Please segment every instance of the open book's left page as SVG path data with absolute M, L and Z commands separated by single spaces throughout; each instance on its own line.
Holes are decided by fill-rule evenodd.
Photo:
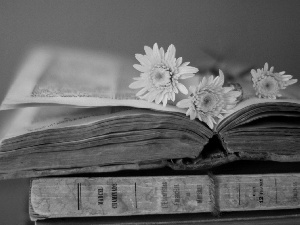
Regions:
M 145 109 L 139 109 L 128 107 L 77 108 L 58 106 L 49 106 L 47 107 L 31 107 L 20 109 L 0 143 L 0 178 L 35 177 L 33 176 L 67 174 L 79 172 L 105 172 L 121 169 L 139 168 L 140 164 L 151 164 L 171 159 L 196 158 L 203 149 L 212 135 L 212 131 L 199 122 L 192 121 L 184 115 L 179 113 L 168 113 Z M 163 166 L 157 164 L 154 166 Z
M 134 82 L 133 78 L 139 74 L 133 67 L 134 61 L 129 58 L 103 52 L 92 52 L 79 50 L 47 47 L 40 47 L 32 50 L 25 59 L 9 91 L 2 104 L 1 109 L 5 109 L 18 108 L 28 106 L 38 106 L 54 104 L 82 107 L 115 106 L 129 106 L 141 108 L 149 108 L 164 111 L 172 111 L 183 112 L 183 110 L 169 104 L 166 107 L 145 101 L 140 101 L 136 96 L 136 91 L 129 88 L 130 83 Z

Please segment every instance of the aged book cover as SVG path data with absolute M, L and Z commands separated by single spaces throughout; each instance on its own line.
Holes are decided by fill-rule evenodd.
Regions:
M 175 169 L 205 169 L 237 160 L 268 160 L 284 162 L 300 162 L 299 122 L 300 112 L 300 102 L 298 85 L 286 91 L 281 99 L 262 99 L 251 96 L 251 83 L 246 79 L 238 80 L 244 91 L 244 99 L 212 129 L 205 123 L 198 120 L 191 120 L 185 115 L 187 111 L 170 104 L 165 106 L 137 98 L 134 91 L 128 87 L 137 72 L 133 70 L 131 60 L 105 53 L 96 53 L 56 48 L 39 48 L 32 51 L 26 59 L 1 106 L 2 109 L 12 110 L 12 119 L 8 121 L 0 141 L 0 179 L 81 173 L 106 172 L 128 169 L 142 169 L 168 167 Z M 198 74 L 184 84 L 188 85 L 199 82 L 204 77 Z
M 89 218 L 61 218 L 53 219 L 39 220 L 34 223 L 37 225 L 104 225 L 118 224 L 135 225 L 155 225 L 159 224 L 170 225 L 178 224 L 183 225 L 199 224 L 218 225 L 254 225 L 252 224 L 261 225 L 283 225 L 281 224 L 290 225 L 299 224 L 300 222 L 299 211 L 293 213 L 296 214 L 291 214 L 289 210 L 281 213 L 275 212 L 270 213 L 266 212 L 262 214 L 254 213 L 225 213 L 219 218 L 213 217 L 209 215 L 204 215 L 200 214 L 196 215 L 187 214 L 181 215 L 161 215 L 145 216 L 144 215 L 142 219 L 136 216 L 128 217 L 115 217 L 105 218 L 101 217 Z
M 297 173 L 281 174 L 268 174 L 226 175 L 163 176 L 125 177 L 82 177 L 48 178 L 33 179 L 31 184 L 30 195 L 30 216 L 32 220 L 49 218 L 70 217 L 124 216 L 135 215 L 164 214 L 201 213 L 205 213 L 210 212 L 214 214 L 218 214 L 222 212 L 245 211 L 298 209 L 300 205 L 299 191 L 300 175 Z

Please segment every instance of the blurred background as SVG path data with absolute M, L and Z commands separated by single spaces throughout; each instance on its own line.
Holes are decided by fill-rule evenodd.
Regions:
M 293 0 L 222 0 L 107 0 L 59 0 L 0 0 L 0 99 L 3 99 L 13 78 L 24 53 L 32 46 L 38 44 L 50 44 L 96 50 L 104 50 L 122 54 L 134 58 L 134 53 L 143 53 L 143 45 L 151 46 L 156 42 L 165 49 L 171 44 L 175 44 L 177 51 L 177 56 L 182 56 L 184 61 L 191 61 L 194 67 L 201 59 L 201 50 L 208 50 L 228 60 L 251 64 L 256 67 L 263 67 L 265 62 L 275 66 L 276 71 L 284 71 L 299 78 L 300 64 L 300 28 L 299 24 L 300 0 Z M 29 182 L 28 178 L 15 180 L 0 181 L 0 224 L 33 224 L 29 221 L 28 210 L 28 202 Z M 2 121 L 9 112 L 0 112 L 0 117 Z

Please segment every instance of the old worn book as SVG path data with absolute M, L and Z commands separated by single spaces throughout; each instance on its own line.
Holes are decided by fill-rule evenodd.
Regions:
M 100 217 L 78 218 L 57 218 L 53 219 L 37 220 L 34 225 L 104 225 L 118 224 L 135 225 L 158 225 L 156 224 L 171 225 L 177 224 L 184 225 L 198 224 L 219 225 L 254 225 L 252 224 L 261 225 L 292 225 L 299 224 L 300 220 L 299 211 L 292 213 L 291 214 L 290 210 L 279 213 L 277 210 L 276 212 L 272 211 L 271 214 L 269 211 L 261 213 L 256 212 L 236 213 L 223 213 L 221 217 L 215 217 L 208 215 L 198 214 L 194 214 L 162 215 L 141 216 L 121 217 L 114 217 L 106 218 Z
M 300 142 L 298 141 L 300 133 L 300 98 L 299 85 L 284 91 L 282 98 L 274 100 L 257 98 L 251 95 L 251 84 L 248 79 L 239 80 L 244 92 L 244 99 L 212 129 L 199 120 L 191 120 L 185 115 L 186 110 L 170 104 L 165 106 L 142 100 L 137 98 L 133 89 L 128 87 L 137 72 L 132 69 L 132 62 L 126 58 L 104 53 L 94 53 L 56 48 L 39 48 L 32 51 L 26 59 L 1 106 L 2 109 L 11 109 L 11 120 L 6 120 L 7 127 L 3 126 L 0 139 L 0 179 L 81 173 L 106 172 L 122 170 L 168 167 L 175 169 L 205 169 L 237 160 L 270 160 L 284 162 L 300 162 Z M 186 85 L 198 83 L 202 78 L 199 74 L 187 81 Z M 185 96 L 177 96 L 174 104 Z
M 166 176 L 122 177 L 89 177 L 40 178 L 32 180 L 30 192 L 30 216 L 32 220 L 49 218 L 72 217 L 120 216 L 137 215 L 160 214 L 201 213 L 211 212 L 215 214 L 222 212 L 244 211 L 296 209 L 300 207 L 299 189 L 300 177 L 299 173 L 289 173 L 287 174 L 224 175 Z

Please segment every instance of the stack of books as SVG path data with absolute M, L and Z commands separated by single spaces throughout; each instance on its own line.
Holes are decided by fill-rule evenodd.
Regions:
M 192 120 L 185 115 L 186 110 L 170 104 L 164 105 L 142 100 L 136 97 L 136 91 L 129 88 L 132 78 L 139 75 L 132 67 L 132 62 L 125 57 L 117 56 L 106 53 L 96 53 L 51 47 L 41 47 L 32 50 L 26 58 L 1 106 L 1 110 L 11 110 L 11 118 L 8 122 L 0 143 L 0 179 L 23 178 L 32 178 L 29 203 L 30 207 L 30 218 L 38 224 L 108 224 L 112 223 L 141 224 L 187 224 L 203 222 L 214 224 L 221 222 L 225 224 L 238 220 L 238 224 L 249 224 L 258 218 L 276 224 L 284 218 L 285 223 L 292 221 L 299 221 L 300 195 L 300 141 L 300 96 L 298 87 L 284 91 L 284 97 L 277 99 L 264 99 L 251 97 L 251 84 L 247 78 L 237 80 L 243 89 L 244 99 L 213 128 L 198 120 Z M 273 166 L 279 166 L 282 170 L 274 168 L 265 174 L 250 167 L 254 174 L 241 174 L 245 167 L 254 166 L 248 161 L 274 162 Z M 235 162 L 239 163 L 228 173 L 219 172 L 215 175 L 206 171 L 216 168 L 229 168 Z M 199 82 L 204 78 L 199 73 L 184 84 L 188 86 Z M 293 165 L 287 172 L 282 166 Z

